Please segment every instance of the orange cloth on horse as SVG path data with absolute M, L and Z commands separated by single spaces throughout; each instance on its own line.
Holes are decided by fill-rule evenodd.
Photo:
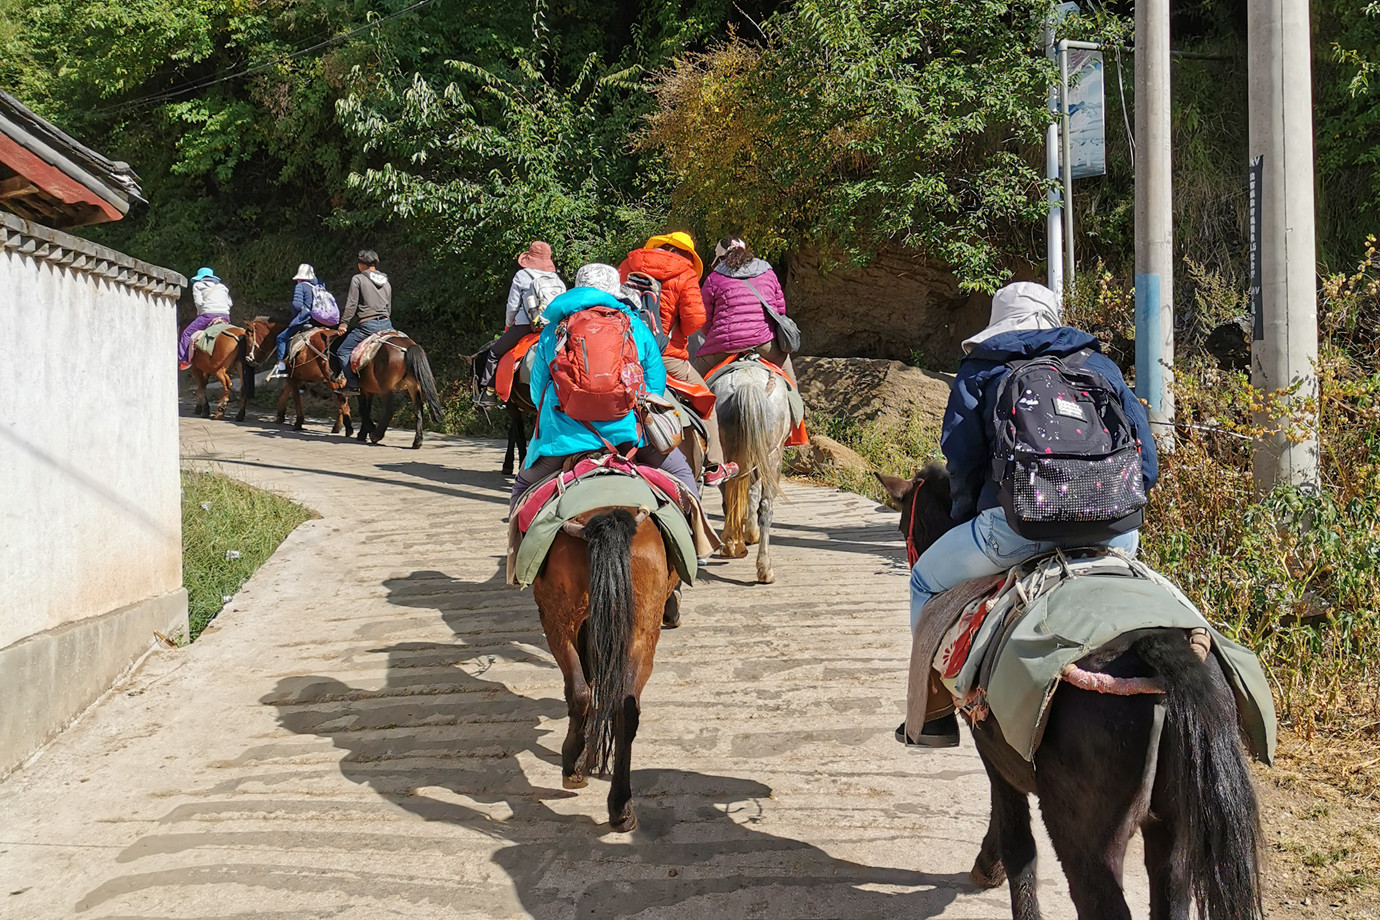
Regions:
M 686 381 L 668 374 L 667 379 L 667 388 L 675 391 L 679 397 L 684 397 L 681 401 L 687 404 L 703 419 L 707 419 L 713 410 L 717 398 L 709 388 L 692 381 Z
M 358 372 L 360 368 L 371 361 L 379 349 L 392 338 L 406 338 L 405 334 L 395 330 L 387 330 L 369 335 L 351 350 L 350 361 L 350 368 L 352 372 Z
M 792 427 L 784 443 L 787 446 L 803 446 L 809 443 L 803 418 Z M 754 359 L 763 366 L 780 377 L 793 390 L 799 392 L 795 383 L 783 368 L 758 356 Z M 753 352 L 743 352 L 726 358 L 703 375 L 706 380 L 710 380 L 728 366 Z
M 521 362 L 540 337 L 540 333 L 534 332 L 525 336 L 509 351 L 500 359 L 494 382 L 494 388 L 500 400 L 507 402 L 511 396 Z

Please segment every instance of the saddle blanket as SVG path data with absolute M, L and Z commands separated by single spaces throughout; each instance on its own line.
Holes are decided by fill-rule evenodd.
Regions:
M 594 509 L 609 507 L 647 507 L 661 531 L 674 566 L 683 582 L 693 585 L 697 570 L 695 539 L 685 512 L 668 494 L 654 487 L 640 475 L 605 465 L 587 471 L 550 492 L 530 516 L 524 533 L 519 529 L 522 512 L 542 483 L 533 488 L 510 519 L 507 564 L 507 582 L 525 588 L 537 577 L 556 536 L 566 522 Z
M 1010 570 L 1004 579 L 981 579 L 961 585 L 927 605 L 913 640 L 906 724 L 919 725 L 934 708 L 928 697 L 929 671 L 935 670 L 957 705 L 973 722 L 995 717 L 1007 742 L 1027 761 L 1032 761 L 1042 737 L 1053 696 L 1067 667 L 1122 635 L 1149 628 L 1206 629 L 1220 665 L 1237 698 L 1238 712 L 1250 750 L 1268 764 L 1274 757 L 1276 722 L 1271 691 L 1255 654 L 1221 635 L 1171 582 L 1145 564 L 1117 551 L 1099 548 L 1046 554 Z M 956 605 L 942 603 L 951 594 L 960 601 Z
M 351 352 L 350 361 L 351 371 L 356 373 L 373 359 L 380 347 L 396 338 L 407 338 L 406 335 L 396 330 L 386 330 L 382 332 L 371 334 L 359 343 Z
M 762 358 L 754 352 L 745 352 L 726 359 L 703 376 L 711 389 L 715 381 L 739 362 L 755 362 L 772 372 L 786 387 L 791 416 L 792 428 L 785 442 L 786 446 L 802 446 L 810 443 L 804 425 L 804 405 L 803 400 L 795 384 L 782 368 Z
M 194 335 L 193 342 L 194 347 L 209 355 L 213 354 L 218 336 L 231 331 L 242 332 L 243 330 L 226 322 L 217 321 Z
M 525 370 L 530 381 L 530 362 L 525 360 L 539 339 L 539 333 L 530 333 L 522 338 L 512 349 L 500 358 L 494 381 L 495 392 L 500 400 L 506 403 L 511 397 L 515 385 L 521 382 Z
M 312 336 L 321 331 L 323 327 L 311 327 L 300 332 L 293 336 L 289 342 L 288 353 L 288 365 L 295 363 L 300 353 L 309 346 Z

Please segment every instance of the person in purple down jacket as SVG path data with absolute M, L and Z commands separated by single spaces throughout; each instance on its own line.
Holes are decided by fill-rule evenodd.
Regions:
M 786 313 L 784 294 L 777 276 L 769 263 L 755 256 L 741 239 L 727 237 L 717 242 L 712 270 L 701 286 L 706 318 L 703 328 L 705 339 L 694 360 L 695 368 L 703 374 L 734 354 L 750 351 L 783 368 L 793 381 L 794 373 L 789 354 L 782 352 L 775 344 L 775 328 L 764 312 L 769 307 L 782 316 Z

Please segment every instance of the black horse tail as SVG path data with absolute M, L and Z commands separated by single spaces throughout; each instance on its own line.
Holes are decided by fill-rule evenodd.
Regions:
M 255 394 L 255 369 L 249 359 L 251 332 L 247 330 L 239 338 L 237 350 L 240 369 L 241 385 L 241 394 L 243 401 L 253 398 Z
M 425 352 L 420 345 L 412 344 L 407 347 L 404 357 L 406 371 L 416 379 L 421 387 L 426 409 L 430 411 L 434 423 L 440 423 L 444 415 L 435 380 Z
M 1163 772 L 1176 830 L 1176 850 L 1183 855 L 1183 864 L 1201 916 L 1213 920 L 1255 920 L 1263 916 L 1258 874 L 1260 837 L 1257 802 L 1239 737 L 1235 698 L 1218 669 L 1205 665 L 1193 651 L 1183 630 L 1164 630 L 1141 639 L 1133 646 L 1140 658 L 1160 676 L 1165 686 L 1165 720 L 1159 767 Z
M 585 771 L 586 775 L 606 773 L 614 746 L 617 716 L 634 695 L 629 661 L 635 605 L 631 566 L 632 544 L 639 524 L 626 509 L 615 509 L 593 517 L 585 526 L 583 535 L 587 542 L 589 555 L 589 600 L 585 647 L 590 665 L 588 677 L 591 693 L 591 710 L 585 722 Z

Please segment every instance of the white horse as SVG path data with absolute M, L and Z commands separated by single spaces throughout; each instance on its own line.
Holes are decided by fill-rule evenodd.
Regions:
M 773 501 L 781 492 L 779 480 L 785 440 L 792 426 L 786 383 L 757 361 L 741 360 L 732 365 L 713 382 L 721 437 L 726 459 L 739 465 L 740 473 L 723 484 L 724 522 L 722 555 L 729 558 L 744 558 L 749 544 L 758 543 L 757 580 L 761 583 L 773 583 L 774 579 L 769 557 L 770 531 Z

